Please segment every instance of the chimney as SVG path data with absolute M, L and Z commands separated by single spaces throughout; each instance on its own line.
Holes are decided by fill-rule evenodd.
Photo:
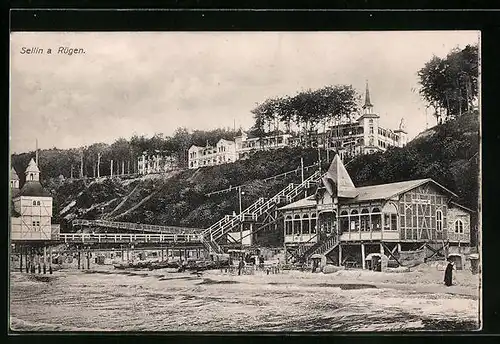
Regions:
M 35 161 L 38 167 L 39 162 L 39 158 L 38 143 L 38 139 L 36 139 L 36 152 Z

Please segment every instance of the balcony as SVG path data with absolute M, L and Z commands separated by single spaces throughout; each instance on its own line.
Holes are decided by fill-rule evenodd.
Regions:
M 311 243 L 316 243 L 318 239 L 317 235 L 314 233 L 310 233 L 312 234 L 303 234 L 289 235 L 285 235 L 284 239 L 285 243 L 298 243 L 296 244 L 308 242 Z
M 373 231 L 365 232 L 359 231 L 357 232 L 345 232 L 341 234 L 340 239 L 342 241 L 369 241 L 374 240 L 378 241 L 382 240 L 385 241 L 398 241 L 400 238 L 398 231 Z

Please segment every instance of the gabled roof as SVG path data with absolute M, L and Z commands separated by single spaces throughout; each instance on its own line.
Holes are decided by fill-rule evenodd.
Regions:
M 11 181 L 15 180 L 19 180 L 19 177 L 14 168 L 12 166 L 11 171 L 11 175 L 10 179 Z
M 365 201 L 375 200 L 380 199 L 388 199 L 408 191 L 424 184 L 430 182 L 454 197 L 458 197 L 457 195 L 444 187 L 430 178 L 425 178 L 427 179 L 422 179 L 398 182 L 393 183 L 383 184 L 361 187 L 356 188 L 359 194 L 355 199 L 348 200 L 347 203 L 355 203 Z
M 293 209 L 302 208 L 312 207 L 316 206 L 316 199 L 315 201 L 314 195 L 312 195 L 289 204 L 278 209 L 281 210 L 289 210 Z
M 51 194 L 46 190 L 43 187 L 38 181 L 26 181 L 25 183 L 19 192 L 15 197 L 25 196 L 46 197 L 51 197 Z
M 193 145 L 187 150 L 191 151 L 189 150 L 197 149 L 198 150 L 204 148 L 196 145 Z
M 225 138 L 221 138 L 217 143 L 218 145 L 220 142 L 224 142 L 222 143 L 226 142 L 230 143 L 234 143 L 234 141 L 223 139 Z
M 475 211 L 459 204 L 455 202 L 451 201 L 450 204 L 454 206 L 462 209 L 469 212 L 474 213 L 475 213 Z
M 348 204 L 364 202 L 375 200 L 382 200 L 389 199 L 396 196 L 411 190 L 417 187 L 430 182 L 447 193 L 454 197 L 458 196 L 430 178 L 426 179 L 422 179 L 399 182 L 375 185 L 355 188 L 355 189 L 358 194 L 356 198 L 346 198 L 340 197 L 342 204 Z M 316 205 L 316 201 L 314 196 L 310 196 L 280 208 L 278 210 L 288 210 L 292 209 L 312 207 Z M 454 204 L 469 211 L 471 210 L 452 202 Z

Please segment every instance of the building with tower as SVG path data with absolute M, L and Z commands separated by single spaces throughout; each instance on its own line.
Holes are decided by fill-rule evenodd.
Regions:
M 189 148 L 188 155 L 188 167 L 191 169 L 228 163 L 247 158 L 256 151 L 277 149 L 289 146 L 302 147 L 319 147 L 337 153 L 343 161 L 359 155 L 385 151 L 390 147 L 404 147 L 407 142 L 407 133 L 402 118 L 398 128 L 393 130 L 380 125 L 380 117 L 375 111 L 371 99 L 369 86 L 366 82 L 365 98 L 361 113 L 358 118 L 339 121 L 322 132 L 311 132 L 306 139 L 298 133 L 282 133 L 278 135 L 271 133 L 262 137 L 250 137 L 244 132 L 232 141 L 222 139 L 214 146 L 199 147 L 194 145 Z
M 366 83 L 365 98 L 361 114 L 356 120 L 343 123 L 339 123 L 331 127 L 322 141 L 326 141 L 327 148 L 336 151 L 342 160 L 362 154 L 367 154 L 384 151 L 390 147 L 402 147 L 406 145 L 407 141 L 407 133 L 404 126 L 404 120 L 402 119 L 398 129 L 393 130 L 380 126 L 380 116 L 374 112 L 374 107 L 372 103 L 368 83 Z
M 10 183 L 11 191 L 11 242 L 44 242 L 58 239 L 59 229 L 59 225 L 52 224 L 52 214 L 53 200 L 51 194 L 40 184 L 40 171 L 38 165 L 33 158 L 31 159 L 25 171 L 25 181 L 23 186 L 19 189 L 19 178 L 15 170 L 11 168 L 11 179 Z
M 471 210 L 456 203 L 458 196 L 454 193 L 430 178 L 359 187 L 355 186 L 339 156 L 336 155 L 317 189 L 315 194 L 280 208 L 284 219 L 284 244 L 289 257 L 306 261 L 314 255 L 322 255 L 336 265 L 367 267 L 369 258 L 375 256 L 400 263 L 404 260 L 408 252 L 422 252 L 423 259 L 439 254 L 461 252 L 470 246 Z

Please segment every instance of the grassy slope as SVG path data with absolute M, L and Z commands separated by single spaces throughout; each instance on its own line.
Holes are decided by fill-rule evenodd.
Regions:
M 159 177 L 148 177 L 125 181 L 117 179 L 91 183 L 86 185 L 81 181 L 57 183 L 53 181 L 50 187 L 54 195 L 56 221 L 61 223 L 65 231 L 71 230 L 67 223 L 75 217 L 93 219 L 108 215 L 112 218 L 121 214 L 118 220 L 163 225 L 181 225 L 205 228 L 239 208 L 237 191 L 209 197 L 204 196 L 209 192 L 241 184 L 249 184 L 243 190 L 243 209 L 260 197 L 269 197 L 291 182 L 298 182 L 301 175 L 292 175 L 283 179 L 263 183 L 261 179 L 298 168 L 302 155 L 306 167 L 317 160 L 317 153 L 314 149 L 305 150 L 288 148 L 269 152 L 258 152 L 250 159 L 225 165 L 182 171 L 176 174 Z M 460 203 L 473 209 L 477 209 L 478 171 L 478 162 L 476 158 L 479 147 L 478 130 L 478 117 L 470 115 L 430 129 L 403 148 L 393 148 L 384 153 L 361 156 L 349 163 L 347 168 L 355 184 L 359 186 L 430 177 L 458 194 Z M 76 203 L 62 214 L 58 213 L 72 202 Z M 151 197 L 135 208 L 133 207 L 149 196 Z M 112 212 L 123 201 L 118 211 Z
M 242 184 L 248 184 L 243 188 L 242 207 L 247 207 L 260 197 L 268 197 L 275 194 L 290 182 L 298 182 L 301 174 L 291 175 L 285 178 L 263 182 L 262 179 L 295 169 L 300 165 L 300 158 L 303 157 L 305 166 L 312 164 L 317 158 L 317 152 L 313 150 L 290 149 L 267 152 L 259 152 L 249 159 L 225 165 L 203 168 L 195 171 L 185 170 L 173 175 L 141 178 L 131 181 L 122 181 L 118 179 L 90 183 L 86 186 L 82 181 L 64 182 L 58 184 L 54 181 L 51 187 L 55 196 L 56 218 L 62 225 L 65 231 L 71 230 L 69 223 L 74 217 L 91 219 L 102 218 L 115 219 L 119 221 L 167 225 L 181 225 L 202 228 L 208 227 L 223 216 L 239 209 L 238 193 L 234 191 L 210 197 L 204 195 L 209 192 Z M 123 202 L 117 211 L 112 211 Z M 66 207 L 68 210 L 60 214 Z M 141 201 L 145 201 L 138 206 Z

